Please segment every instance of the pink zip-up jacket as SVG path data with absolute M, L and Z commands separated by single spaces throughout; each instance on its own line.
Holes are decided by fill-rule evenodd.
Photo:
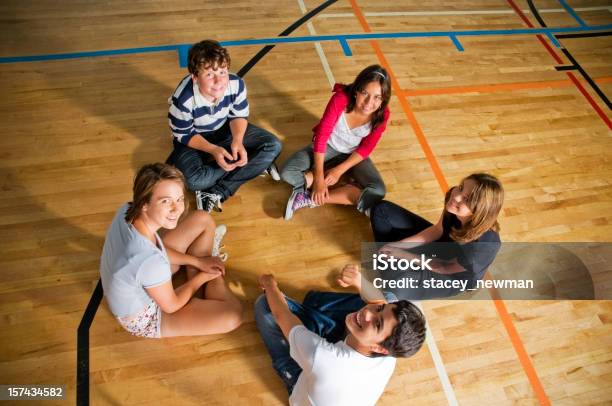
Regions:
M 320 121 L 313 129 L 313 151 L 319 153 L 325 153 L 328 140 L 338 120 L 348 104 L 350 98 L 343 90 L 345 86 L 340 84 L 335 84 L 332 91 L 334 93 L 327 105 L 324 114 Z M 388 106 L 384 112 L 384 121 L 375 128 L 365 137 L 364 137 L 355 151 L 364 159 L 368 157 L 374 149 L 386 128 L 390 113 Z

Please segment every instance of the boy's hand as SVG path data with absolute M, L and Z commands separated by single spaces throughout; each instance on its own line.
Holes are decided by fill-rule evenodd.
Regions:
M 338 284 L 342 287 L 348 287 L 353 286 L 359 290 L 361 290 L 361 274 L 358 265 L 352 264 L 347 264 L 341 271 L 337 280 Z
M 218 165 L 224 170 L 228 172 L 233 170 L 237 167 L 235 163 L 230 164 L 225 160 L 231 161 L 233 160 L 232 155 L 230 155 L 228 151 L 221 147 L 217 146 L 210 153 L 214 158 Z
M 232 141 L 231 146 L 232 158 L 235 162 L 233 163 L 238 167 L 242 167 L 247 164 L 248 160 L 247 152 L 242 142 L 240 141 Z
M 264 290 L 268 289 L 272 287 L 277 286 L 277 282 L 272 274 L 265 274 L 259 276 L 258 280 L 260 287 Z

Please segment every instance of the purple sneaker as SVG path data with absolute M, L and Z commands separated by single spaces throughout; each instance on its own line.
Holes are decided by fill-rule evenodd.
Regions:
M 294 212 L 302 208 L 306 207 L 310 208 L 317 207 L 316 203 L 312 200 L 308 192 L 303 192 L 294 190 L 288 200 L 284 219 L 289 221 L 292 217 Z

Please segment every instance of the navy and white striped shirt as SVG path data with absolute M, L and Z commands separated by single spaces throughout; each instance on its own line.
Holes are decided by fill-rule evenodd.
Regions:
M 237 118 L 247 118 L 249 114 L 249 108 L 245 83 L 241 78 L 230 72 L 229 81 L 223 97 L 216 103 L 212 103 L 202 96 L 197 85 L 192 79 L 191 75 L 186 76 L 180 83 L 173 94 L 168 100 L 170 106 L 168 115 L 170 127 L 173 135 L 182 144 L 187 145 L 189 141 L 194 135 L 199 134 L 206 138 L 206 133 L 219 129 L 228 119 Z

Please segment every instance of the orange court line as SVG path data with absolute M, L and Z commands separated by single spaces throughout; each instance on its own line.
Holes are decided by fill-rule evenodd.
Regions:
M 518 333 L 506 308 L 503 300 L 494 298 L 496 308 L 525 373 L 541 405 L 550 405 L 550 401 L 545 392 L 529 356 L 527 353 Z M 403 109 L 420 143 L 434 173 L 443 192 L 447 191 L 448 185 L 434 155 L 430 148 L 425 136 L 417 121 L 405 95 L 401 90 L 398 82 L 377 42 L 373 40 L 370 43 L 381 63 L 387 70 L 392 82 L 392 86 L 397 94 Z M 365 32 L 371 32 L 369 25 L 355 0 L 349 0 L 353 10 L 362 27 Z M 494 296 L 493 292 L 489 293 Z
M 499 92 L 528 89 L 551 88 L 569 87 L 573 85 L 572 81 L 568 80 L 558 80 L 554 81 L 538 81 L 514 83 L 465 86 L 457 86 L 442 88 L 418 89 L 404 89 L 400 91 L 407 97 L 412 96 L 439 95 L 470 93 L 486 93 Z M 594 80 L 603 84 L 608 83 L 612 83 L 612 77 L 601 77 Z
M 423 132 L 417 121 L 415 116 L 406 97 L 404 97 L 401 88 L 388 63 L 376 41 L 371 40 L 370 43 L 379 59 L 381 63 L 387 71 L 391 79 L 393 89 L 398 96 L 401 105 L 409 121 L 427 159 L 441 188 L 445 193 L 448 188 L 448 184 L 431 149 Z M 355 1 L 356 0 L 349 0 L 363 29 L 366 33 L 371 32 L 370 28 L 368 24 Z

